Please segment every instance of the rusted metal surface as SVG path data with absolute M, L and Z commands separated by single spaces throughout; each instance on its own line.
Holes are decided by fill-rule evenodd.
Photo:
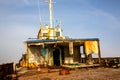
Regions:
M 70 71 L 67 69 L 61 69 L 63 70 L 59 70 L 59 75 L 65 75 L 70 74 Z
M 16 73 L 15 75 L 16 71 L 15 64 L 13 63 L 8 63 L 4 64 L 1 64 L 0 67 L 0 80 L 16 80 Z
M 120 63 L 120 57 L 108 57 L 104 58 L 101 58 L 101 61 L 100 66 L 103 67 L 105 67 L 116 68 L 120 67 L 119 65 Z M 98 59 L 97 58 L 93 58 L 94 62 L 94 63 L 98 63 Z
M 87 54 L 86 56 L 85 47 L 86 46 L 85 43 L 87 41 L 92 41 L 90 42 L 94 41 L 98 42 L 100 40 L 98 39 L 73 39 L 69 40 L 34 40 L 31 42 L 32 41 L 26 42 L 26 57 L 24 60 L 23 57 L 20 61 L 20 62 L 22 66 L 31 67 L 33 66 L 33 64 L 37 66 L 40 65 L 56 66 L 60 66 L 67 63 L 76 63 L 74 62 L 82 63 L 82 58 L 84 58 L 80 56 L 84 55 L 85 57 L 85 62 L 91 64 L 93 64 L 93 62 L 91 62 L 89 57 L 88 56 Z M 71 47 L 72 46 L 73 50 L 71 52 L 70 50 L 72 49 L 68 48 Z M 70 42 L 74 43 L 70 46 L 69 43 Z M 98 60 L 100 60 L 101 56 L 98 56 Z M 82 45 L 83 49 L 81 50 L 80 48 Z M 45 45 L 41 45 L 41 43 L 43 44 Z M 96 49 L 97 47 L 99 51 L 99 49 L 97 46 Z M 97 62 L 100 63 L 100 61 Z M 82 52 L 83 50 L 83 54 Z M 57 60 L 56 58 L 57 56 Z M 70 54 L 71 53 L 73 54 Z

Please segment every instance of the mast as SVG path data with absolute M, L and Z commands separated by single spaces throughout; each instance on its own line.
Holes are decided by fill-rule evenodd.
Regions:
M 52 0 L 48 0 L 49 10 L 50 16 L 49 14 L 50 18 L 50 21 L 49 25 L 50 23 L 49 28 L 48 35 L 48 39 L 53 39 L 53 35 L 54 37 L 52 27 L 53 27 L 52 16 L 52 2 L 53 4 Z
M 48 4 L 49 4 L 50 17 L 50 28 L 52 28 L 52 24 L 53 26 L 52 21 L 52 0 L 49 0 Z

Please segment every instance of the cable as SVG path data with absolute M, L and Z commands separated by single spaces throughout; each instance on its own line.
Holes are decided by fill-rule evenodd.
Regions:
M 40 1 L 38 0 L 38 10 L 40 23 L 41 25 L 42 19 L 40 15 L 41 14 L 40 11 L 41 13 L 40 8 Z

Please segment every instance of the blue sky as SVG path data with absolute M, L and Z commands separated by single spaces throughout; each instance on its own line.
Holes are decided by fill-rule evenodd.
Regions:
M 120 57 L 120 42 L 119 44 L 120 38 L 120 0 L 54 0 L 55 4 L 53 4 L 53 10 L 54 20 L 58 20 L 62 22 L 63 36 L 68 36 L 72 38 L 99 38 L 100 40 L 101 56 L 104 57 Z M 0 0 L 0 49 L 0 63 L 13 62 L 18 62 L 22 55 L 22 53 L 25 53 L 25 45 L 23 42 L 29 38 L 35 38 L 37 35 L 39 28 L 39 22 L 40 24 L 38 5 L 38 0 Z M 47 3 L 44 2 L 44 0 L 39 0 L 40 4 L 40 15 L 42 18 L 42 22 L 44 23 L 48 23 L 49 21 L 49 16 Z

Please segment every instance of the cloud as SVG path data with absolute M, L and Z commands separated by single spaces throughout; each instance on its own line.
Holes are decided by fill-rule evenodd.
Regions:
M 106 19 L 108 22 L 112 22 L 108 24 L 114 24 L 112 25 L 111 28 L 116 28 L 117 29 L 120 28 L 120 22 L 119 19 L 110 13 L 98 9 L 94 9 L 94 11 L 92 11 L 93 14 L 97 16 L 100 16 L 100 17 L 106 18 Z M 114 25 L 114 26 L 113 25 Z M 113 26 L 113 27 L 112 27 Z
M 27 0 L 23 0 L 23 1 L 25 4 L 30 5 L 30 2 Z
M 9 0 L 11 1 L 5 0 L 0 0 L 0 6 L 3 6 L 1 8 L 3 7 L 7 8 L 12 7 L 16 8 L 16 7 L 29 6 L 33 6 L 37 4 L 37 0 Z

